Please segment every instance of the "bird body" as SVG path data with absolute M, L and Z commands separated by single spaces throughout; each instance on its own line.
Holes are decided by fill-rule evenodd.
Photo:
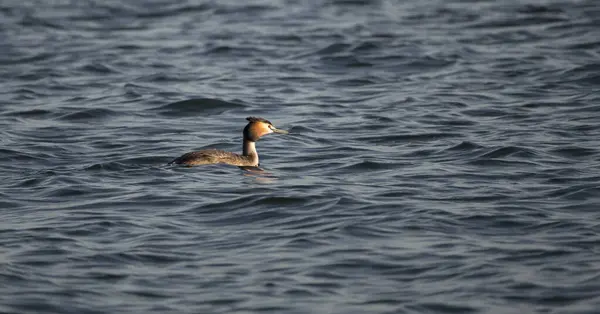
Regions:
M 170 164 L 179 164 L 188 166 L 192 166 L 212 164 L 222 163 L 242 167 L 257 167 L 259 164 L 259 159 L 255 143 L 263 136 L 270 133 L 275 133 L 286 134 L 289 132 L 275 128 L 271 122 L 265 119 L 256 117 L 246 117 L 249 122 L 244 129 L 243 134 L 243 150 L 242 154 L 238 154 L 221 150 L 212 149 L 186 153 L 170 162 Z

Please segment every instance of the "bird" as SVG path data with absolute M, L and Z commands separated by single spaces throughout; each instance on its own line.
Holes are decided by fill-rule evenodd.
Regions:
M 263 136 L 271 133 L 288 134 L 288 131 L 276 128 L 271 122 L 263 118 L 250 116 L 246 118 L 248 122 L 243 131 L 243 150 L 241 155 L 236 153 L 213 149 L 189 152 L 171 161 L 170 165 L 175 164 L 179 165 L 192 166 L 215 164 L 226 164 L 241 167 L 259 167 L 259 157 L 256 148 L 256 142 Z

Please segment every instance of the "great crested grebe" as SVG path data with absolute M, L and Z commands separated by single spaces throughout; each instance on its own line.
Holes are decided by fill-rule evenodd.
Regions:
M 270 133 L 288 134 L 287 131 L 275 128 L 271 122 L 265 119 L 257 117 L 247 117 L 248 123 L 243 131 L 243 152 L 241 155 L 216 149 L 210 149 L 187 153 L 173 160 L 168 164 L 180 164 L 190 166 L 212 164 L 222 163 L 242 167 L 257 167 L 259 164 L 259 158 L 256 150 L 255 143 L 263 136 Z

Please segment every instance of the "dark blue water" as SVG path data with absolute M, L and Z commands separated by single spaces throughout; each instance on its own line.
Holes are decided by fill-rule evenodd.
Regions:
M 600 5 L 596 0 L 558 1 L 351 1 L 80 1 L 4 0 L 0 6 L 0 313 L 596 313 L 600 307 Z M 209 147 L 241 152 L 241 132 L 247 116 L 262 116 L 292 134 L 267 136 L 257 144 L 264 173 L 249 172 L 225 165 L 190 168 L 165 166 L 170 160 L 186 152 Z

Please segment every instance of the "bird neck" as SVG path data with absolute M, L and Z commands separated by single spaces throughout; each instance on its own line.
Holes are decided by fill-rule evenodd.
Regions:
M 247 139 L 244 139 L 243 146 L 243 156 L 247 156 L 252 158 L 253 162 L 257 165 L 259 164 L 259 160 L 254 141 L 251 141 Z

